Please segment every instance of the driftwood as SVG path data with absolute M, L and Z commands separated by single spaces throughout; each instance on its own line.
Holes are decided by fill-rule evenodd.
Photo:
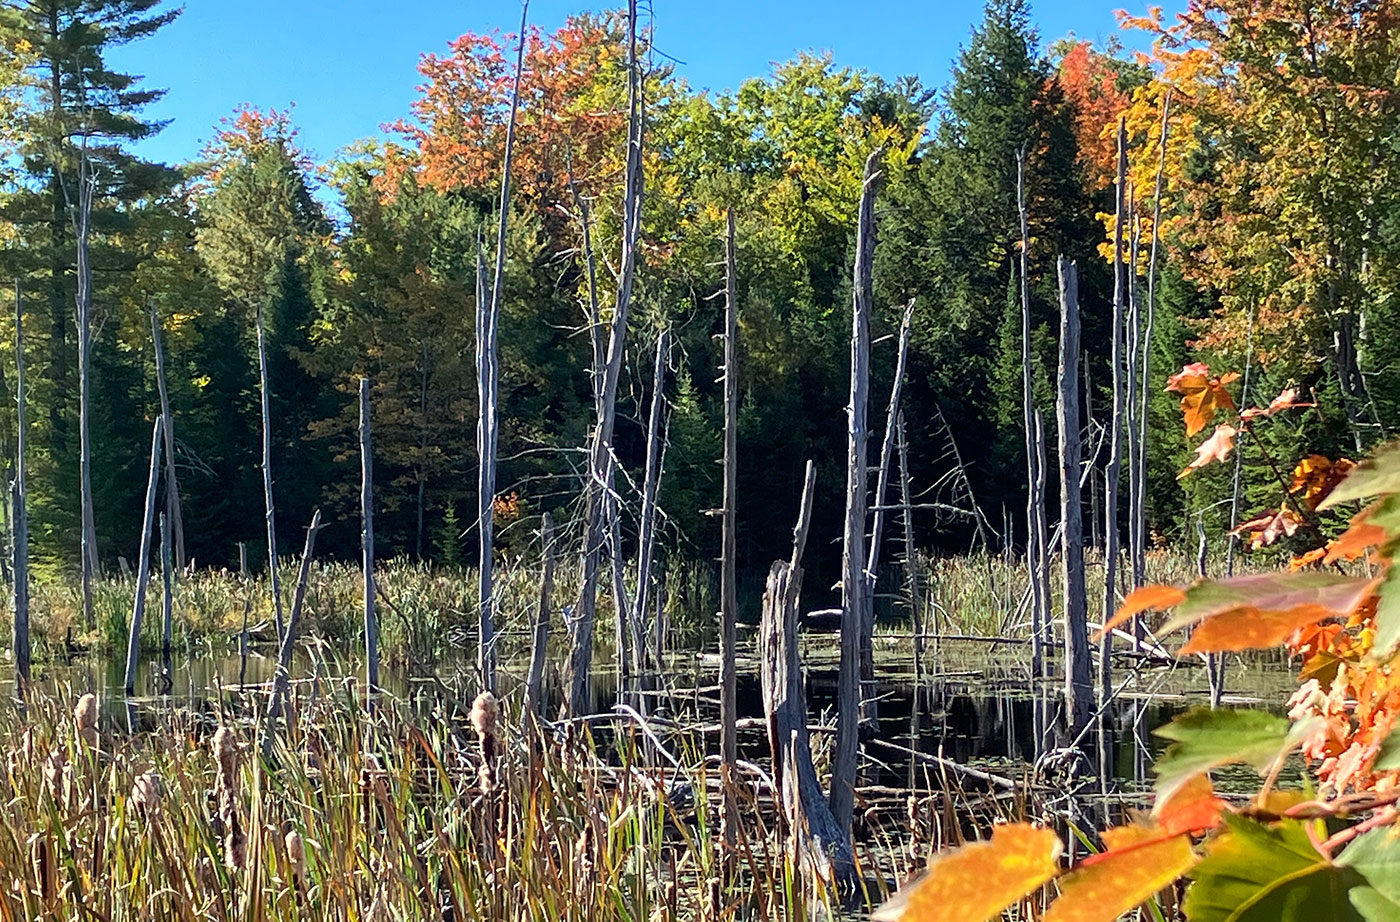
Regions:
M 865 554 L 867 494 L 868 391 L 873 258 L 875 245 L 874 202 L 881 176 L 878 150 L 867 159 L 859 210 L 853 283 L 850 385 L 850 401 L 848 405 L 846 499 L 841 590 L 843 617 L 838 685 L 838 728 L 832 776 L 831 811 L 839 828 L 849 831 L 853 813 L 855 776 L 858 764 L 860 707 L 861 700 L 860 661 L 866 595 L 870 590 Z
M 774 562 L 769 572 L 759 631 L 762 690 L 775 783 L 781 794 L 781 815 L 791 845 L 807 875 L 840 886 L 850 886 L 857 878 L 848 825 L 840 824 L 822 791 L 811 757 L 807 710 L 797 635 L 797 609 L 802 577 L 800 564 L 810 524 L 815 467 L 809 460 L 791 560 Z
M 163 417 L 158 416 L 153 426 L 150 461 L 136 585 L 130 626 L 124 682 L 124 689 L 127 696 L 133 695 L 140 650 L 140 637 L 149 581 L 150 553 L 154 521 L 156 493 L 159 474 L 160 442 L 162 434 Z
M 13 596 L 12 641 L 17 697 L 23 698 L 31 675 L 31 650 L 29 626 L 28 525 L 26 483 L 27 433 L 27 399 L 25 377 L 22 291 L 21 280 L 15 279 L 15 346 L 17 421 L 16 462 L 13 481 L 10 486 L 12 557 L 14 587 Z

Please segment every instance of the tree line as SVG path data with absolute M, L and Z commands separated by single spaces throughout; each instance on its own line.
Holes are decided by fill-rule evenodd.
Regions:
M 265 378 L 279 543 L 295 549 L 314 508 L 324 508 L 323 551 L 348 558 L 359 548 L 359 379 L 371 381 L 377 553 L 454 565 L 471 561 L 479 510 L 477 306 L 486 297 L 498 313 L 498 471 L 491 497 L 497 553 L 528 547 L 540 513 L 582 524 L 608 337 L 624 276 L 630 286 L 612 436 L 621 541 L 638 542 L 652 406 L 665 433 L 656 527 L 664 553 L 712 559 L 721 545 L 721 507 L 737 510 L 734 554 L 752 581 L 787 548 L 809 458 L 819 462 L 811 534 L 840 533 L 847 489 L 834 471 L 846 453 L 852 261 L 866 162 L 879 151 L 881 177 L 871 299 L 871 377 L 878 394 L 895 375 L 897 333 L 912 302 L 902 403 L 918 543 L 945 552 L 1026 546 L 1026 399 L 1049 408 L 1057 385 L 1059 256 L 1079 264 L 1086 512 L 1104 514 L 1104 427 L 1111 423 L 1114 233 L 1131 249 L 1128 301 L 1155 309 L 1151 337 L 1140 345 L 1161 378 L 1194 359 L 1245 370 L 1257 394 L 1293 385 L 1318 405 L 1265 435 L 1329 455 L 1359 455 L 1400 423 L 1396 290 L 1400 269 L 1394 196 L 1396 4 L 1295 2 L 1260 13 L 1239 0 L 1201 0 L 1174 23 L 1151 17 L 1124 21 L 1154 41 L 1149 54 L 1067 38 L 1044 47 L 1023 0 L 993 0 L 938 90 L 914 76 L 890 79 L 805 53 L 725 93 L 693 91 L 642 34 L 633 52 L 622 13 L 578 15 L 554 32 L 524 31 L 517 93 L 514 36 L 466 34 L 421 60 L 422 93 L 391 131 L 317 164 L 299 147 L 293 111 L 247 108 L 232 114 L 195 161 L 150 163 L 132 150 L 164 126 L 147 113 L 162 92 L 108 66 L 112 48 L 149 39 L 179 13 L 159 0 L 30 0 L 0 9 L 5 170 L 0 206 L 0 271 L 18 280 L 28 375 L 29 515 L 35 563 L 54 574 L 75 570 L 84 542 L 83 493 L 91 494 L 91 551 L 106 570 L 137 557 L 151 437 L 162 402 L 151 316 L 160 335 L 184 527 L 182 557 L 199 565 L 235 565 L 240 542 L 265 559 L 260 383 Z M 1145 380 L 1144 517 L 1155 541 L 1195 541 L 1198 521 L 1227 524 L 1228 469 L 1177 479 L 1195 447 L 1175 422 L 1177 399 Z M 724 503 L 723 450 L 726 220 L 734 216 L 732 299 L 738 307 L 736 501 Z M 1267 453 L 1241 446 L 1245 496 L 1277 488 Z M 841 565 L 834 545 L 814 540 L 808 586 L 831 585 Z M 0 411 L 0 456 L 12 470 L 18 433 L 13 399 Z M 1124 220 L 1114 219 L 1118 122 L 1127 140 Z M 637 195 L 626 196 L 633 124 L 639 125 Z M 634 266 L 618 262 L 636 199 Z M 511 131 L 510 198 L 501 196 L 501 172 Z M 82 431 L 91 444 L 90 489 L 83 490 Z M 477 281 L 501 258 L 497 285 Z

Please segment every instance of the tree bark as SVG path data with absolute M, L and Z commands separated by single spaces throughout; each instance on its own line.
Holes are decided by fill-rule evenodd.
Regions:
M 1083 546 L 1084 542 L 1080 480 L 1081 463 L 1079 384 L 1080 327 L 1077 266 L 1061 256 L 1058 267 L 1060 311 L 1057 417 L 1060 466 L 1061 568 L 1065 621 L 1064 634 L 1066 669 L 1065 698 L 1071 738 L 1077 738 L 1091 719 L 1094 695 L 1087 625 L 1087 604 Z
M 623 239 L 615 307 L 607 347 L 598 417 L 589 452 L 585 532 L 581 564 L 582 575 L 579 599 L 570 627 L 571 648 L 567 671 L 568 711 L 576 716 L 586 712 L 588 704 L 600 556 L 605 543 L 608 506 L 614 460 L 612 446 L 617 391 L 619 385 L 636 260 L 636 251 L 643 191 L 641 153 L 642 144 L 641 89 L 637 53 L 637 2 L 628 0 L 628 89 L 629 123 L 625 171 Z
M 653 372 L 652 399 L 648 420 L 644 484 L 639 528 L 637 585 L 633 608 L 635 669 L 639 674 L 646 669 L 659 667 L 659 648 L 654 658 L 646 656 L 646 641 L 643 620 L 647 617 L 655 548 L 655 528 L 658 494 L 662 475 L 665 444 L 663 429 L 664 387 L 670 340 L 669 327 L 658 332 Z
M 138 563 L 137 579 L 130 627 L 124 683 L 125 695 L 130 696 L 134 694 L 136 674 L 140 652 L 140 637 L 149 580 L 150 549 L 152 540 L 158 479 L 163 417 L 157 417 L 153 430 L 143 526 Z
M 806 876 L 828 884 L 849 885 L 857 879 L 848 828 L 838 820 L 822 793 L 811 755 L 806 701 L 797 633 L 802 574 L 800 563 L 810 523 L 815 467 L 809 460 L 791 560 L 773 562 L 768 578 L 759 632 L 762 689 L 775 782 L 781 801 L 781 816 L 784 829 Z
M 91 377 L 91 286 L 92 276 L 89 255 L 90 220 L 95 186 L 91 176 L 85 138 L 80 160 L 78 213 L 75 218 L 75 234 L 77 241 L 77 315 L 80 392 L 80 412 L 79 416 L 82 546 L 81 577 L 85 625 L 91 628 L 95 625 L 92 594 L 92 583 L 98 567 L 91 472 L 90 401 Z
M 873 257 L 875 245 L 874 203 L 881 175 L 878 150 L 867 159 L 859 208 L 853 284 L 850 392 L 848 409 L 846 507 L 843 541 L 841 652 L 838 675 L 838 718 L 830 797 L 831 810 L 838 828 L 849 835 L 853 813 L 855 776 L 858 768 L 860 707 L 861 701 L 860 656 L 866 594 L 870 591 L 865 552 L 867 497 L 868 390 Z
M 173 685 L 173 562 L 170 521 L 165 513 L 159 515 L 159 524 L 161 540 L 162 598 L 162 661 L 161 694 L 169 694 Z

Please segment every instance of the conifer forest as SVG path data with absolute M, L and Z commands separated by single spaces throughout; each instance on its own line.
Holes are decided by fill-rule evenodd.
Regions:
M 0 920 L 502 920 L 1010 922 L 1400 922 L 1400 466 L 1400 0 L 1206 0 L 1119 12 L 1117 35 L 1042 35 L 1029 0 L 989 0 L 946 71 L 894 76 L 804 51 L 725 90 L 696 89 L 667 50 L 665 0 L 585 11 L 545 28 L 525 0 L 510 32 L 483 25 L 473 3 L 421 58 L 411 104 L 343 150 L 312 153 L 292 108 L 255 100 L 226 113 L 191 160 L 149 157 L 166 92 L 139 65 L 188 11 L 167 0 L 0 0 L 0 754 Z

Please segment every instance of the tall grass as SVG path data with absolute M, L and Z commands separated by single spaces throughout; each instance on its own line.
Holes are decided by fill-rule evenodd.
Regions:
M 741 797 L 744 835 L 734 855 L 725 856 L 715 834 L 715 776 L 693 737 L 670 739 L 670 758 L 648 758 L 642 744 L 623 733 L 599 753 L 585 723 L 548 735 L 449 689 L 423 713 L 383 698 L 370 718 L 348 684 L 313 690 L 304 683 L 286 733 L 263 755 L 254 723 L 239 717 L 230 700 L 201 713 L 175 711 L 135 716 L 146 728 L 128 734 L 121 714 L 93 723 L 90 695 L 75 714 L 69 694 L 38 691 L 23 711 L 6 707 L 0 717 L 6 771 L 0 781 L 0 919 L 136 919 L 553 920 L 805 919 L 825 907 L 825 896 L 806 893 L 764 813 L 771 795 Z

